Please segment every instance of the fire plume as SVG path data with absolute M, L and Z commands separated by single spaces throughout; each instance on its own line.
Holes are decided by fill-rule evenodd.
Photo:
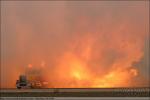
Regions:
M 43 1 L 39 2 L 27 2 L 29 1 L 21 2 L 8 2 L 2 1 L 2 33 L 2 63 L 1 65 L 2 87 L 10 88 L 15 87 L 15 83 L 20 74 L 27 73 L 30 78 L 43 81 L 47 88 L 99 88 L 122 87 L 128 87 L 149 86 L 148 82 L 149 82 L 147 68 L 149 71 L 148 57 L 149 53 L 148 49 L 149 41 L 149 2 L 145 1 L 135 2 L 119 2 L 117 1 L 113 2 L 97 1 L 69 2 L 68 0 L 60 2 L 47 2 Z M 36 78 L 32 76 L 34 74 Z

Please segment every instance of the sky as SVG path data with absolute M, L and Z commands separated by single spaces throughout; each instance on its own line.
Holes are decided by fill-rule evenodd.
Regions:
M 19 76 L 19 75 L 23 74 L 32 67 L 32 70 L 40 68 L 42 79 L 47 81 L 49 84 L 48 88 L 59 87 L 66 88 L 74 87 L 72 88 L 101 87 L 140 87 L 149 86 L 149 67 L 150 69 L 149 60 L 149 1 L 1 1 L 1 64 L 0 68 L 1 74 L 1 88 L 15 88 L 15 83 Z

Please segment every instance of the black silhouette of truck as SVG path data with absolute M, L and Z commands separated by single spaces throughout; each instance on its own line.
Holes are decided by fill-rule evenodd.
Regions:
M 16 86 L 18 89 L 25 88 L 31 88 L 31 83 L 28 81 L 26 76 L 24 75 L 20 75 L 19 78 L 20 79 L 16 81 Z
M 39 80 L 28 80 L 26 76 L 24 75 L 20 75 L 19 78 L 20 79 L 16 81 L 16 86 L 18 89 L 25 88 L 42 88 L 46 85 L 42 83 L 45 83 Z

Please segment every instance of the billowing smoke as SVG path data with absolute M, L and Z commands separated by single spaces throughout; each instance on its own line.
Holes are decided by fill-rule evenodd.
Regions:
M 1 35 L 2 41 L 1 62 L 1 87 L 6 88 L 11 88 L 15 87 L 15 83 L 20 74 L 25 74 L 30 68 L 40 69 L 42 74 L 43 80 L 49 83 L 49 88 L 57 87 L 60 88 L 67 88 L 112 87 L 137 87 L 148 86 L 148 71 L 144 69 L 149 69 L 148 59 L 148 55 L 149 27 L 149 3 L 146 1 L 137 2 L 135 1 L 131 2 L 125 1 L 120 2 L 118 1 L 107 2 L 101 1 L 59 1 L 55 2 L 53 1 L 41 1 L 36 2 L 22 1 L 8 2 L 2 1 L 2 18 Z

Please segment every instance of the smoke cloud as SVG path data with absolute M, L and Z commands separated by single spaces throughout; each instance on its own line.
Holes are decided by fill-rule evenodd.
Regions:
M 147 1 L 36 1 L 2 1 L 1 4 L 1 65 L 1 88 L 14 88 L 16 81 L 21 73 L 23 75 L 28 67 L 37 68 L 41 69 L 43 78 L 49 83 L 49 88 L 57 87 L 68 88 L 105 87 L 142 87 L 149 86 L 149 71 L 148 73 L 149 65 L 148 61 L 149 49 L 149 2 Z

